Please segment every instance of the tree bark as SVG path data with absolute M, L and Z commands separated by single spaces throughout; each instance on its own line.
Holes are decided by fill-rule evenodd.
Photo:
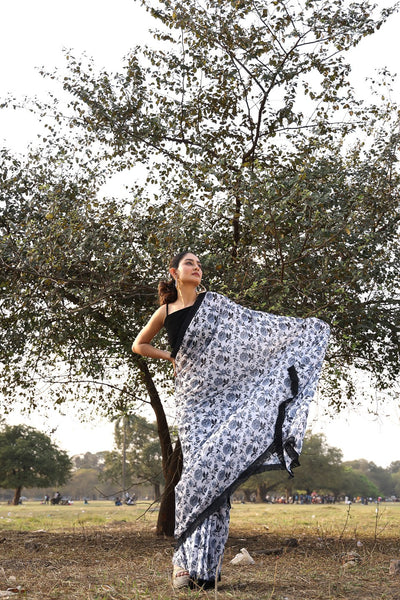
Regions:
M 13 503 L 15 506 L 19 505 L 20 499 L 21 498 L 22 486 L 18 486 L 20 487 L 17 487 L 14 494 Z
M 146 363 L 143 359 L 138 359 L 138 365 L 142 374 L 145 385 L 150 398 L 150 402 L 156 416 L 159 439 L 161 448 L 163 473 L 165 481 L 165 487 L 161 500 L 156 531 L 158 535 L 173 536 L 175 524 L 175 486 L 178 482 L 180 478 L 182 467 L 182 453 L 179 439 L 174 449 L 164 409 L 159 395 Z
M 179 482 L 182 470 L 182 451 L 180 442 L 178 438 L 172 454 L 169 459 L 165 476 L 165 488 L 162 496 L 156 529 L 157 535 L 164 535 L 170 537 L 174 536 L 175 520 L 175 485 Z
M 122 467 L 122 486 L 124 495 L 125 495 L 126 489 L 126 435 L 127 419 L 126 415 L 124 415 L 123 420 L 123 446 Z
M 266 502 L 266 496 L 268 489 L 266 485 L 262 483 L 261 483 L 257 485 L 256 492 L 256 500 L 257 502 L 262 503 Z
M 158 483 L 154 483 L 154 495 L 155 501 L 159 501 L 161 499 L 161 495 L 160 484 Z
M 253 492 L 254 491 L 249 489 L 243 488 L 241 491 L 243 492 L 245 499 L 246 502 L 251 502 L 251 497 Z

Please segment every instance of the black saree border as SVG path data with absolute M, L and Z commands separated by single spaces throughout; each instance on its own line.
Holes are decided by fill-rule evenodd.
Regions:
M 298 376 L 295 368 L 293 364 L 288 370 L 291 383 L 291 390 L 292 396 L 280 404 L 278 408 L 278 414 L 275 423 L 274 438 L 272 442 L 264 452 L 236 478 L 236 480 L 229 486 L 199 515 L 190 523 L 186 529 L 176 540 L 177 549 L 195 530 L 205 519 L 218 510 L 224 503 L 228 502 L 230 497 L 238 487 L 244 483 L 250 477 L 267 471 L 278 470 L 287 470 L 289 477 L 293 477 L 292 469 L 299 466 L 299 455 L 294 447 L 294 438 L 288 438 L 283 444 L 283 427 L 287 406 L 294 400 L 298 393 Z M 279 458 L 279 464 L 276 463 L 268 465 L 263 464 L 274 454 Z M 284 450 L 291 459 L 290 465 L 287 466 L 284 459 Z

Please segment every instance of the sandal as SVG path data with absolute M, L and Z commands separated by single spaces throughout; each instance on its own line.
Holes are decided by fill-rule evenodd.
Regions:
M 189 586 L 190 580 L 190 576 L 187 570 L 176 565 L 174 565 L 173 572 L 173 579 L 172 583 L 174 589 L 180 589 Z

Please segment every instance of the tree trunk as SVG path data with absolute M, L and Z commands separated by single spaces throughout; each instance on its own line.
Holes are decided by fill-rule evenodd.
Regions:
M 13 500 L 13 505 L 19 505 L 20 499 L 21 498 L 22 486 L 20 486 L 16 488 Z
M 154 497 L 155 501 L 160 501 L 161 497 L 160 483 L 154 483 Z
M 175 493 L 174 489 L 180 478 L 182 467 L 182 453 L 179 440 L 173 449 L 173 447 L 167 420 L 163 406 L 153 380 L 146 363 L 143 359 L 139 359 L 137 363 L 141 372 L 148 393 L 150 398 L 150 402 L 156 416 L 158 433 L 161 447 L 163 473 L 165 481 L 165 489 L 162 495 L 161 500 L 156 531 L 158 535 L 173 536 L 175 525 Z
M 124 496 L 125 496 L 126 488 L 126 435 L 127 421 L 127 417 L 125 414 L 123 417 L 123 446 L 122 467 L 122 487 Z
M 261 483 L 257 485 L 256 492 L 256 502 L 257 502 L 261 503 L 266 502 L 267 486 L 265 484 Z
M 175 485 L 179 482 L 182 470 L 182 451 L 180 442 L 178 438 L 172 454 L 168 462 L 168 466 L 165 475 L 165 488 L 161 500 L 156 530 L 158 535 L 163 535 L 171 537 L 174 535 L 175 521 Z
M 253 490 L 244 488 L 240 491 L 243 491 L 246 503 L 251 501 L 251 496 L 253 492 Z

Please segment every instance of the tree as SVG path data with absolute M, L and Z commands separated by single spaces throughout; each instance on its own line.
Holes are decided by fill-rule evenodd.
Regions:
M 400 469 L 399 471 L 392 473 L 393 487 L 393 495 L 394 495 L 398 498 L 400 498 Z
M 390 472 L 394 474 L 400 471 L 400 460 L 395 460 L 397 461 L 392 461 L 388 468 Z
M 155 7 L 150 0 L 145 5 L 164 27 L 158 35 L 166 49 L 162 52 L 136 49 L 122 74 L 93 76 L 93 65 L 86 67 L 70 57 L 71 77 L 64 79 L 64 88 L 75 96 L 71 103 L 72 125 L 81 130 L 87 145 L 100 139 L 121 169 L 140 163 L 151 164 L 146 182 L 157 186 L 157 194 L 148 194 L 141 181 L 133 190 L 138 200 L 134 208 L 144 215 L 145 248 L 151 256 L 161 248 L 184 246 L 196 239 L 199 251 L 204 247 L 215 261 L 211 279 L 215 288 L 227 289 L 241 301 L 260 308 L 292 314 L 317 314 L 332 323 L 335 343 L 331 375 L 347 375 L 349 363 L 376 374 L 380 386 L 394 381 L 398 368 L 398 235 L 398 174 L 396 168 L 398 136 L 387 133 L 396 130 L 397 110 L 389 104 L 367 106 L 356 98 L 350 86 L 349 66 L 343 62 L 343 53 L 379 27 L 392 10 L 385 10 L 375 23 L 372 7 L 364 3 L 345 8 L 344 1 L 310 2 L 300 8 L 282 0 L 267 6 L 262 2 L 215 1 L 206 3 L 162 1 Z M 336 389 L 336 403 L 343 403 L 343 389 Z M 372 145 L 365 142 L 367 134 L 374 137 Z M 348 397 L 354 396 L 354 388 L 349 384 Z
M 337 448 L 328 446 L 324 434 L 313 434 L 308 431 L 305 436 L 300 459 L 300 466 L 295 469 L 295 478 L 289 478 L 286 472 L 274 471 L 253 477 L 244 485 L 244 489 L 253 489 L 256 494 L 258 501 L 265 501 L 266 493 L 277 490 L 284 492 L 287 497 L 300 490 L 305 491 L 310 495 L 314 490 L 323 493 L 340 493 L 340 489 L 343 470 L 342 465 L 342 452 Z
M 31 427 L 22 425 L 12 426 L 4 425 L 0 432 L 0 486 L 4 488 L 15 488 L 13 504 L 18 505 L 23 487 L 28 488 L 36 487 L 43 488 L 54 485 L 61 485 L 69 479 L 71 473 L 72 463 L 67 454 L 52 443 L 49 437 Z
M 134 485 L 150 483 L 154 486 L 154 499 L 159 500 L 161 496 L 160 487 L 164 483 L 163 476 L 161 451 L 156 424 L 148 422 L 145 418 L 138 415 L 124 415 L 115 423 L 115 444 L 118 450 L 106 453 L 104 469 L 101 475 L 102 480 L 110 480 L 119 486 L 120 490 L 126 491 Z
M 375 375 L 379 386 L 391 385 L 399 371 L 397 329 L 399 320 L 398 281 L 399 176 L 396 161 L 398 145 L 397 111 L 387 98 L 370 106 L 355 97 L 344 54 L 382 24 L 394 9 L 385 9 L 375 19 L 372 5 L 311 0 L 302 6 L 282 0 L 272 3 L 225 0 L 165 2 L 145 3 L 162 28 L 156 37 L 163 47 L 134 49 L 120 73 L 96 72 L 95 66 L 67 55 L 69 69 L 59 79 L 72 100 L 62 113 L 57 102 L 29 104 L 44 118 L 48 133 L 23 159 L 2 151 L 0 276 L 1 286 L 2 385 L 8 402 L 20 391 L 35 405 L 37 378 L 45 378 L 55 392 L 54 402 L 61 404 L 81 385 L 79 394 L 114 414 L 133 411 L 147 397 L 156 415 L 166 487 L 157 531 L 171 534 L 173 527 L 173 487 L 179 477 L 180 447 L 173 443 L 160 396 L 172 390 L 167 381 L 168 367 L 132 356 L 130 348 L 133 335 L 154 310 L 157 282 L 165 273 L 166 255 L 189 246 L 205 258 L 210 287 L 254 308 L 298 316 L 321 316 L 332 325 L 332 342 L 326 373 L 327 394 L 339 408 L 355 394 L 351 378 L 347 390 L 341 384 L 353 365 Z M 123 199 L 102 198 L 101 186 L 111 175 L 126 170 L 136 181 Z M 382 87 L 375 81 L 378 98 L 391 86 L 387 76 Z
M 94 469 L 97 471 L 101 471 L 103 467 L 104 463 L 104 451 L 94 453 L 90 452 L 85 452 L 84 454 L 74 455 L 72 458 L 73 465 L 75 470 L 84 469 Z
M 300 460 L 300 466 L 296 469 L 294 478 L 289 479 L 287 475 L 281 472 L 270 472 L 250 478 L 240 489 L 248 493 L 252 492 L 256 493 L 257 501 L 265 501 L 266 494 L 275 490 L 284 492 L 286 496 L 293 496 L 295 492 L 304 491 L 308 494 L 315 492 L 322 494 L 332 494 L 336 496 L 346 495 L 352 498 L 357 496 L 372 497 L 376 498 L 382 493 L 373 478 L 371 473 L 355 468 L 358 464 L 368 462 L 363 460 L 357 461 L 342 462 L 342 453 L 340 449 L 327 445 L 325 436 L 321 434 L 306 433 Z M 385 472 L 390 477 L 389 471 Z
M 341 492 L 352 499 L 359 496 L 367 498 L 377 498 L 380 494 L 379 488 L 372 481 L 368 479 L 366 475 L 360 472 L 356 471 L 350 466 L 344 465 L 343 475 L 341 483 Z
M 308 2 L 300 9 L 282 0 L 267 6 L 263 2 L 213 1 L 206 6 L 194 1 L 146 5 L 164 29 L 157 35 L 166 50 L 136 49 L 120 74 L 96 73 L 93 64 L 86 66 L 69 55 L 70 73 L 62 78 L 64 89 L 72 95 L 68 115 L 60 114 L 57 107 L 40 106 L 41 113 L 55 112 L 45 143 L 54 151 L 44 156 L 56 173 L 36 173 L 34 164 L 12 168 L 6 191 L 27 198 L 27 189 L 34 190 L 31 209 L 40 201 L 43 208 L 35 218 L 35 235 L 50 243 L 51 259 L 29 249 L 30 264 L 63 305 L 73 303 L 75 311 L 97 320 L 96 327 L 105 326 L 104 313 L 120 312 L 129 324 L 133 319 L 125 303 L 134 302 L 139 322 L 150 312 L 142 303 L 152 295 L 163 266 L 159 251 L 195 244 L 209 254 L 211 284 L 245 303 L 261 309 L 306 316 L 312 313 L 327 319 L 333 328 L 331 376 L 347 375 L 349 363 L 375 374 L 381 386 L 394 381 L 398 370 L 398 251 L 398 174 L 396 169 L 397 135 L 394 121 L 398 114 L 390 102 L 368 106 L 356 98 L 350 85 L 349 67 L 343 60 L 344 53 L 381 25 L 394 9 L 385 9 L 375 22 L 373 9 L 366 2 L 346 8 L 342 1 Z M 133 212 L 118 225 L 114 221 L 126 211 L 117 201 L 95 206 L 96 189 L 110 172 L 140 164 L 149 165 L 147 183 L 157 185 L 156 190 L 138 181 L 125 205 Z M 75 255 L 64 257 L 65 242 L 78 240 L 77 248 L 86 250 L 82 261 Z M 59 124 L 67 118 L 76 137 L 72 141 L 63 138 Z M 18 214 L 18 199 L 7 216 L 21 218 L 29 238 L 32 220 L 26 230 L 23 212 Z M 30 176 L 23 192 L 26 169 L 39 176 L 36 185 Z M 17 253 L 26 274 L 24 245 Z M 343 389 L 339 388 L 335 397 L 339 407 L 343 401 Z M 77 185 L 75 162 L 80 163 L 82 174 Z M 151 272 L 144 287 L 142 275 L 147 265 Z M 7 265 L 11 269 L 16 258 L 14 249 Z M 110 264 L 101 264 L 105 250 Z M 106 303 L 107 311 L 98 309 Z
M 99 481 L 99 472 L 94 468 L 87 468 L 83 467 L 74 471 L 70 480 L 69 481 L 67 486 L 64 491 L 65 494 L 75 499 L 94 498 L 98 495 L 98 491 L 96 494 L 96 487 L 98 487 Z
M 97 408 L 113 416 L 140 402 L 146 393 L 156 416 L 163 460 L 164 478 L 168 483 L 159 514 L 160 522 L 168 523 L 168 534 L 172 535 L 174 524 L 174 485 L 178 472 L 179 447 L 174 448 L 163 406 L 147 363 L 131 353 L 132 336 L 142 318 L 142 300 L 155 291 L 142 279 L 146 258 L 135 253 L 137 226 L 114 200 L 100 207 L 95 197 L 98 182 L 94 173 L 83 169 L 78 184 L 73 173 L 75 160 L 62 146 L 43 163 L 34 157 L 28 165 L 14 160 L 2 163 L 7 172 L 7 180 L 2 188 L 6 205 L 2 218 L 2 267 L 1 334 L 7 342 L 2 349 L 2 389 L 7 411 L 11 390 L 23 391 L 22 398 L 34 407 L 38 397 L 37 381 L 45 378 L 54 393 L 54 402 L 61 405 L 72 392 L 93 404 L 95 388 Z M 20 300 L 16 306 L 10 298 L 20 285 Z M 32 253 L 28 248 L 33 240 L 42 242 Z M 24 266 L 21 271 L 17 264 L 22 255 Z M 26 267 L 34 277 L 25 279 Z M 42 277 L 45 271 L 51 276 L 44 281 Z M 23 223 L 26 218 L 29 222 L 25 230 Z M 112 381 L 105 380 L 112 372 Z M 59 228 L 61 218 L 65 227 Z M 37 310 L 41 305 L 43 312 Z
M 282 471 L 268 471 L 264 473 L 252 476 L 247 482 L 240 486 L 239 490 L 244 493 L 246 500 L 249 501 L 253 497 L 256 502 L 266 502 L 266 496 L 276 491 L 284 493 L 287 489 L 285 488 L 288 478 L 287 474 L 282 473 Z
M 390 496 L 393 492 L 393 484 L 391 471 L 392 470 L 377 466 L 374 462 L 363 459 L 355 460 L 346 462 L 345 465 L 351 468 L 354 472 L 364 476 L 376 486 L 379 491 L 379 495 Z
M 342 453 L 340 449 L 333 447 L 327 445 L 325 436 L 322 434 L 309 434 L 305 437 L 299 466 L 296 470 L 295 478 L 288 481 L 286 486 L 291 494 L 296 490 L 305 490 L 309 494 L 316 490 L 325 493 L 332 493 L 337 494 L 340 490 L 340 483 L 342 471 Z

